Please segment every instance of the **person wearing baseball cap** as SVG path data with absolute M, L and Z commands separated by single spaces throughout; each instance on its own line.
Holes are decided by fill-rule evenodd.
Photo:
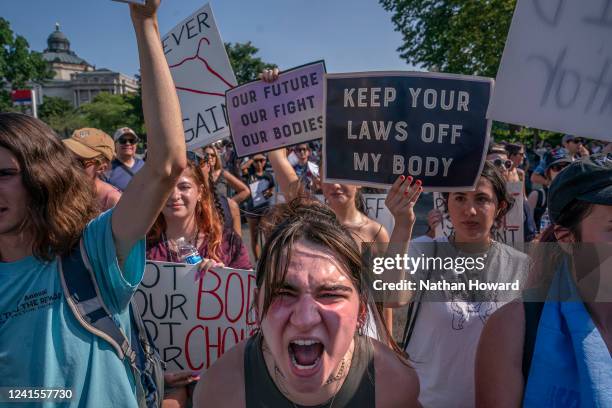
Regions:
M 573 159 L 578 159 L 584 157 L 588 157 L 590 153 L 584 145 L 583 139 L 569 134 L 565 134 L 562 138 L 562 144 L 564 148 L 568 150 Z
M 104 211 L 113 207 L 119 201 L 121 194 L 117 189 L 108 183 L 104 182 L 101 178 L 108 169 L 111 161 L 113 160 L 115 154 L 114 143 L 110 136 L 101 130 L 93 128 L 83 128 L 75 130 L 70 138 L 62 140 L 63 142 L 74 155 L 77 161 L 94 184 L 97 200 L 101 210 Z
M 535 187 L 530 193 L 527 201 L 533 213 L 534 220 L 539 232 L 545 229 L 550 223 L 549 217 L 544 215 L 547 214 L 548 191 L 548 187 L 558 174 L 574 160 L 564 148 L 557 148 L 545 154 L 541 164 L 537 167 L 543 169 L 541 174 L 545 177 L 546 183 L 541 188 Z
M 136 157 L 136 145 L 140 139 L 134 131 L 127 127 L 121 127 L 114 134 L 113 139 L 115 143 L 116 156 L 111 163 L 111 168 L 107 175 L 106 181 L 122 191 L 124 191 L 134 175 L 143 167 L 144 161 Z
M 612 321 L 609 317 L 612 309 L 609 289 L 610 269 L 604 266 L 609 259 L 609 246 L 612 241 L 612 155 L 597 154 L 572 162 L 557 174 L 550 186 L 548 208 L 552 224 L 547 231 L 561 245 L 557 248 L 549 241 L 540 245 L 549 246 L 543 250 L 547 262 L 534 272 L 541 275 L 547 269 L 553 273 L 543 299 L 535 302 L 520 301 L 508 303 L 493 314 L 487 321 L 479 342 L 478 358 L 475 373 L 478 406 L 550 407 L 559 405 L 559 389 L 563 394 L 563 406 L 599 407 L 612 406 L 612 363 L 609 350 L 612 350 Z

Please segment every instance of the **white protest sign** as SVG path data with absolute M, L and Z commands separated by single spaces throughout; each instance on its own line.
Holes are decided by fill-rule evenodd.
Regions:
M 145 274 L 141 284 L 134 295 L 139 311 L 159 350 L 162 358 L 167 364 L 169 370 L 206 370 L 225 352 L 242 340 L 249 337 L 256 323 L 250 311 L 255 285 L 255 276 L 253 271 L 224 268 L 216 268 L 207 272 L 201 280 L 194 281 L 197 265 L 147 261 Z
M 523 221 L 524 223 L 523 206 L 523 186 L 521 182 L 507 182 L 506 187 L 514 199 L 514 204 L 511 209 L 502 221 L 500 228 L 494 229 L 493 234 L 493 238 L 498 241 L 511 245 L 523 242 L 524 238 Z M 450 219 L 449 215 L 445 210 L 444 199 L 441 192 L 434 192 L 434 209 L 437 209 L 443 213 L 442 222 L 436 228 L 435 234 L 436 238 L 445 236 L 450 237 L 454 232 L 454 227 Z
M 612 0 L 573 1 L 557 0 L 518 0 L 497 77 L 495 89 L 487 115 L 489 119 L 599 139 L 612 141 L 612 89 L 610 84 L 612 80 L 612 43 L 609 38 L 612 31 Z
M 393 231 L 394 223 L 394 217 L 386 206 L 385 204 L 386 194 L 362 194 L 365 202 L 368 217 L 376 221 L 386 228 L 389 234 Z M 314 196 L 321 202 L 326 203 L 325 196 L 318 194 Z
M 270 184 L 268 180 L 262 179 L 249 184 L 249 189 L 250 189 L 254 207 L 258 207 L 263 205 L 267 203 L 269 199 L 265 197 L 264 192 L 269 189 Z
M 186 141 L 189 151 L 230 135 L 225 103 L 225 92 L 237 83 L 216 24 L 210 5 L 206 4 L 183 21 L 162 38 L 163 49 L 168 62 L 180 102 Z

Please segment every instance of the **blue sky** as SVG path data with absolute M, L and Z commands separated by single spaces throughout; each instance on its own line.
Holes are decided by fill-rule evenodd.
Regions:
M 376 0 L 212 0 L 211 3 L 223 40 L 227 42 L 251 42 L 260 50 L 258 54 L 264 61 L 278 64 L 282 70 L 320 59 L 325 59 L 328 72 L 338 72 L 415 69 L 402 60 L 396 50 L 401 43 L 401 35 L 393 30 L 390 13 L 386 12 Z M 0 15 L 9 21 L 14 32 L 24 36 L 29 42 L 32 49 L 40 51 L 46 49 L 46 40 L 58 21 L 71 42 L 71 49 L 98 68 L 107 68 L 132 75 L 138 72 L 138 61 L 134 36 L 126 4 L 105 0 L 1 0 Z M 160 30 L 162 35 L 204 4 L 207 0 L 163 0 L 159 14 Z

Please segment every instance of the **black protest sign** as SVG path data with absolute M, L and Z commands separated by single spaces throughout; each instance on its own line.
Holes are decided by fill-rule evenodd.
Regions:
M 386 187 L 390 185 L 401 175 L 410 175 L 421 180 L 427 191 L 449 191 L 473 188 L 484 163 L 491 125 L 485 116 L 494 81 L 488 78 L 432 73 L 393 73 L 380 73 L 328 74 L 326 81 L 326 95 L 324 153 L 324 181 Z

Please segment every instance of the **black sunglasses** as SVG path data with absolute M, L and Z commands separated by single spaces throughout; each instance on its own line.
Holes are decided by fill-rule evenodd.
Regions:
M 511 160 L 508 160 L 496 159 L 492 161 L 491 161 L 493 165 L 499 168 L 505 167 L 507 170 L 511 169 L 513 164 Z
M 134 145 L 137 143 L 136 140 L 137 139 L 129 138 L 119 138 L 118 141 L 119 144 L 124 145 L 128 144 L 130 145 Z

